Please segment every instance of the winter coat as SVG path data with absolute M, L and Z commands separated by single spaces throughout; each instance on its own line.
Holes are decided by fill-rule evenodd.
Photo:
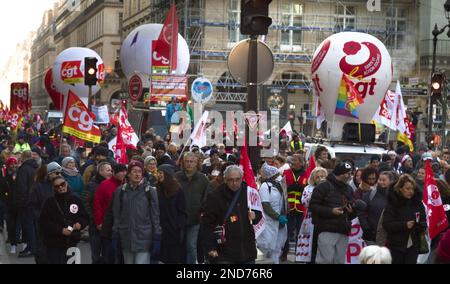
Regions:
M 182 256 L 183 247 L 182 242 L 182 237 L 187 219 L 187 215 L 185 210 L 186 204 L 183 190 L 180 188 L 174 196 L 167 197 L 159 191 L 158 193 L 160 213 L 160 223 L 162 231 L 161 240 L 161 245 L 160 260 L 164 263 L 183 263 Z
M 69 193 L 64 194 L 58 194 L 54 197 L 47 199 L 44 205 L 39 219 L 40 231 L 43 237 L 44 244 L 48 247 L 67 248 L 72 247 L 77 245 L 81 238 L 81 234 L 80 231 L 86 227 L 88 224 L 88 216 L 80 199 L 74 195 Z M 79 223 L 81 226 L 81 230 L 79 231 L 75 230 L 72 232 L 71 236 L 67 237 L 62 234 L 63 229 L 69 226 L 73 227 L 75 223 Z
M 39 182 L 34 185 L 31 191 L 30 199 L 30 203 L 33 213 L 34 219 L 38 220 L 47 199 L 54 197 L 54 192 L 52 183 L 49 181 L 45 181 L 47 182 Z
M 29 204 L 30 190 L 34 182 L 35 177 L 38 167 L 36 160 L 32 159 L 27 160 L 18 168 L 16 182 L 16 187 L 13 194 L 13 203 L 14 207 L 19 209 L 24 208 Z
M 93 202 L 95 194 L 101 182 L 102 182 L 106 179 L 99 174 L 97 174 L 86 186 L 84 190 L 81 195 L 81 199 L 90 218 L 91 223 L 94 223 L 93 206 Z
M 161 235 L 159 202 L 156 189 L 147 185 L 146 183 L 142 183 L 133 190 L 130 184 L 125 184 L 115 191 L 113 195 L 112 207 L 114 220 L 113 230 L 119 233 L 122 249 L 133 253 L 142 252 L 149 252 L 153 239 L 153 235 Z M 148 193 L 151 195 L 151 200 L 149 205 Z
M 70 188 L 75 195 L 80 198 L 84 189 L 84 183 L 82 179 L 81 175 L 72 176 L 68 175 L 63 172 L 62 175 L 67 182 Z
M 3 176 L 3 173 L 0 173 L 0 197 L 3 202 L 9 207 L 13 206 L 12 205 L 13 195 L 16 184 L 17 179 L 11 174 L 5 173 L 5 176 Z
M 157 162 L 158 168 L 160 165 L 167 164 L 174 166 L 176 169 L 177 167 L 175 161 L 171 159 L 171 158 L 168 153 L 164 153 L 166 154 L 162 157 L 161 158 L 157 158 Z
M 367 192 L 363 195 L 362 199 L 367 205 L 366 209 L 363 213 L 358 215 L 362 230 L 363 228 L 364 239 L 370 241 L 375 241 L 376 233 L 379 221 L 383 210 L 385 209 L 387 201 L 387 196 L 390 189 L 378 187 L 374 192 Z
M 427 227 L 424 206 L 422 202 L 422 196 L 417 191 L 411 200 L 406 199 L 398 192 L 391 190 L 388 194 L 387 202 L 385 210 L 383 214 L 383 227 L 387 233 L 387 247 L 390 249 L 394 249 L 403 252 L 407 250 L 408 239 L 411 235 L 412 244 L 417 250 L 419 246 L 419 234 L 425 231 Z M 416 223 L 412 229 L 408 229 L 406 223 L 410 221 L 416 220 L 416 213 L 420 213 L 420 218 L 418 223 Z
M 347 235 L 351 230 L 351 220 L 356 217 L 356 211 L 354 208 L 351 215 L 344 210 L 344 214 L 338 215 L 334 215 L 331 210 L 334 208 L 342 207 L 349 203 L 353 200 L 352 194 L 352 190 L 348 184 L 338 181 L 334 174 L 329 174 L 325 181 L 316 186 L 311 197 L 310 205 L 310 209 L 312 213 L 312 222 L 319 233 L 322 232 L 327 232 L 338 233 Z
M 103 223 L 104 217 L 111 201 L 113 196 L 113 193 L 119 188 L 123 181 L 117 180 L 114 176 L 109 179 L 102 181 L 95 192 L 93 202 L 93 213 L 95 224 L 99 225 Z
M 196 172 L 191 178 L 190 180 L 183 171 L 178 171 L 174 176 L 183 189 L 186 200 L 186 212 L 188 217 L 187 222 L 188 225 L 196 224 L 200 223 L 201 208 L 202 204 L 206 198 L 207 194 L 209 190 L 209 182 L 206 176 L 200 172 Z
M 210 192 L 207 197 L 205 205 L 205 210 L 201 220 L 201 237 L 203 241 L 204 251 L 206 255 L 209 251 L 217 250 L 219 256 L 214 260 L 217 262 L 225 262 L 242 263 L 256 260 L 257 253 L 254 229 L 248 218 L 247 188 L 247 184 L 243 182 L 241 186 L 241 191 L 237 201 L 229 216 L 225 222 L 225 243 L 218 245 L 213 232 L 216 226 L 223 225 L 224 221 L 225 215 L 233 199 L 235 192 L 229 189 L 226 184 L 222 184 L 218 189 Z M 252 222 L 255 224 L 259 222 L 262 217 L 262 212 L 255 211 L 256 219 Z

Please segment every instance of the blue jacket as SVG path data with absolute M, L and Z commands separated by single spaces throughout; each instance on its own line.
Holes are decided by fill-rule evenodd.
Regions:
M 81 175 L 78 174 L 77 176 L 70 176 L 66 174 L 65 175 L 64 171 L 62 175 L 67 182 L 69 186 L 73 194 L 79 198 L 80 198 L 81 194 L 82 193 L 84 189 L 84 184 Z

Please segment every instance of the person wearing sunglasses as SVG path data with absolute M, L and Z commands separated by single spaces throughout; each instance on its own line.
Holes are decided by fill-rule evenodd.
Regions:
M 49 264 L 67 264 L 67 250 L 72 247 L 76 247 L 82 237 L 80 231 L 88 225 L 88 215 L 81 200 L 77 197 L 69 192 L 68 188 L 68 184 L 63 177 L 57 177 L 52 180 L 52 185 L 54 190 L 55 196 L 47 200 L 44 205 L 39 220 L 40 230 L 43 236 L 43 241 L 47 249 L 47 256 Z

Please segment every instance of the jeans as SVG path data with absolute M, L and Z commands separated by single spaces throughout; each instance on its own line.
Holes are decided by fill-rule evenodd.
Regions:
M 93 264 L 97 264 L 101 263 L 102 259 L 101 258 L 101 252 L 102 244 L 99 231 L 97 229 L 95 224 L 91 222 L 89 225 L 89 239 L 91 250 L 91 254 L 92 262 Z
M 6 205 L 4 201 L 1 198 L 0 200 L 0 228 L 3 229 L 4 225 L 6 209 Z
M 288 233 L 286 242 L 283 251 L 283 255 L 286 256 L 289 252 L 289 242 L 294 233 L 295 242 L 296 241 L 297 241 L 298 234 L 303 220 L 303 213 L 301 213 L 294 211 L 295 212 L 290 212 L 287 217 L 288 217 L 288 221 L 287 225 Z
M 186 254 L 186 264 L 196 264 L 197 262 L 197 242 L 199 233 L 200 225 L 201 224 L 196 224 L 192 225 L 187 225 L 186 228 L 185 232 Z
M 150 264 L 150 252 L 139 252 L 135 253 L 128 251 L 123 251 L 124 259 L 124 263 L 127 264 Z
M 18 218 L 22 227 L 22 240 L 25 236 L 26 239 L 27 245 L 27 251 L 35 252 L 37 247 L 36 240 L 36 231 L 34 221 L 34 219 L 31 208 L 23 208 L 19 210 L 18 214 Z

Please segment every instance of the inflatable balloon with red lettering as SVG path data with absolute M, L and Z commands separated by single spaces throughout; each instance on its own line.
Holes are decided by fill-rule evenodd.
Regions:
M 369 34 L 353 32 L 342 32 L 330 36 L 321 43 L 314 54 L 311 69 L 311 78 L 314 86 L 315 94 L 319 96 L 321 107 L 327 121 L 327 129 L 329 136 L 332 140 L 341 140 L 343 125 L 347 122 L 351 122 L 370 123 L 386 92 L 391 82 L 393 73 L 391 56 L 382 42 Z M 343 73 L 345 78 L 350 80 L 362 98 L 360 104 L 356 106 L 357 116 L 350 116 L 342 115 L 337 111 L 338 93 L 344 79 Z M 344 102 L 345 108 L 349 107 Z
M 159 55 L 158 53 L 153 51 L 163 26 L 162 24 L 146 24 L 138 27 L 127 36 L 122 45 L 120 56 L 122 70 L 128 79 L 136 73 L 141 73 L 149 75 L 155 73 L 151 71 L 162 70 L 168 66 L 169 66 L 169 60 Z M 184 38 L 178 33 L 177 67 L 174 73 L 176 75 L 182 75 L 186 74 L 190 60 L 190 55 L 188 46 Z
M 64 96 L 59 92 L 57 90 L 53 80 L 52 68 L 50 68 L 47 72 L 45 76 L 44 84 L 47 91 L 49 95 L 52 100 L 56 110 L 60 111 L 63 110 Z
M 93 57 L 97 58 L 97 78 L 98 80 L 96 85 L 92 87 L 92 94 L 95 95 L 100 89 L 105 79 L 105 67 L 102 58 L 94 51 L 88 48 L 76 47 L 72 47 L 61 52 L 56 58 L 52 70 L 53 80 L 57 91 L 61 93 L 66 97 L 70 89 L 73 92 L 88 106 L 88 96 L 89 90 L 88 86 L 84 84 L 84 71 L 85 73 L 84 61 L 86 57 Z

